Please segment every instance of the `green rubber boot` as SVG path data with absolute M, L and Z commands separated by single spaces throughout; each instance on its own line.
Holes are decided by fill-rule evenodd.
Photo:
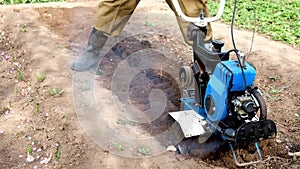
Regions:
M 71 65 L 71 69 L 75 71 L 80 71 L 78 72 L 86 71 L 90 69 L 95 66 L 98 62 L 100 58 L 99 54 L 100 50 L 104 45 L 108 37 L 101 32 L 96 30 L 97 29 L 93 28 L 90 34 L 87 47 L 85 48 L 83 52 Z

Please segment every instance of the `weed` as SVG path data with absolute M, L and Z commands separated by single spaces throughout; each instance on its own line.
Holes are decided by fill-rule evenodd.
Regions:
M 15 68 L 17 71 L 17 78 L 19 81 L 23 81 L 24 79 L 24 74 L 23 73 L 18 66 L 15 66 Z
M 23 27 L 20 29 L 20 32 L 27 32 L 27 29 Z
M 21 136 L 21 132 L 17 131 L 19 132 L 16 132 L 15 136 L 16 134 L 16 137 L 20 137 Z
M 89 84 L 90 82 L 90 80 L 76 79 L 74 77 L 73 81 L 74 79 L 74 82 L 82 84 Z
M 38 93 L 36 89 L 35 93 L 34 98 L 35 109 L 37 113 L 39 112 L 39 108 L 38 97 Z
M 64 92 L 64 91 L 62 88 L 61 90 L 56 88 L 51 88 L 53 89 L 49 88 L 48 89 L 48 93 L 52 96 L 61 96 Z
M 12 110 L 12 102 L 13 101 L 9 100 L 8 107 L 9 110 Z
M 28 144 L 26 147 L 27 156 L 26 161 L 28 162 L 32 162 L 36 159 L 34 157 L 30 155 L 32 151 L 32 149 Z
M 30 155 L 32 151 L 32 149 L 30 145 L 27 145 L 26 147 L 26 151 L 27 155 Z
M 275 88 L 276 87 L 270 86 L 270 88 L 271 92 L 270 90 L 271 94 L 279 94 L 281 91 L 280 90 Z
M 279 89 L 272 86 L 270 86 L 270 90 L 271 94 L 276 94 L 274 95 L 279 94 L 284 90 L 286 90 L 291 86 L 287 85 L 285 86 L 284 86 Z
M 268 102 L 274 102 L 279 100 L 279 98 L 278 97 L 274 97 L 269 93 L 267 93 L 265 94 L 268 100 Z
M 119 119 L 115 122 L 118 124 L 125 125 L 125 124 L 134 125 L 136 124 L 134 121 L 126 119 Z
M 36 112 L 39 112 L 39 104 L 36 100 L 35 102 L 35 108 Z
M 17 78 L 19 81 L 23 81 L 24 79 L 24 74 L 20 71 L 18 71 Z
M 81 102 L 81 106 L 84 107 L 86 107 L 90 104 L 83 102 Z
M 77 88 L 79 89 L 83 92 L 91 90 L 91 87 L 87 86 L 89 87 L 81 87 Z
M 148 26 L 149 27 L 154 25 L 150 22 L 147 22 L 146 20 L 145 25 L 146 26 Z
M 55 157 L 56 161 L 59 161 L 61 156 L 61 146 L 59 142 L 57 144 L 56 154 L 55 152 Z
M 121 151 L 125 150 L 124 149 L 123 146 L 119 143 L 112 143 L 116 150 Z
M 138 147 L 138 150 L 137 148 L 138 153 L 144 156 L 149 156 L 151 154 L 149 149 L 148 149 L 144 147 Z
M 38 75 L 37 78 L 38 82 L 42 82 L 46 79 L 46 75 L 43 73 L 42 73 Z
M 64 44 L 58 44 L 57 47 L 60 48 L 66 48 L 68 46 Z
M 97 75 L 102 75 L 103 74 L 103 70 L 101 69 L 97 69 L 96 74 Z

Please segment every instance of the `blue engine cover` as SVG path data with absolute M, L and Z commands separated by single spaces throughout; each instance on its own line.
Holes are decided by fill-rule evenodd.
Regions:
M 238 65 L 238 61 L 229 60 L 231 61 L 225 61 L 221 63 L 217 64 L 217 65 L 207 85 L 204 101 L 204 108 L 208 118 L 212 121 L 219 121 L 225 119 L 228 113 L 227 109 L 228 101 L 228 93 L 235 91 L 243 91 L 249 86 L 253 85 L 256 76 L 256 72 L 255 68 L 246 62 L 245 65 L 244 72 L 246 80 L 246 87 L 244 84 L 244 80 L 241 69 Z

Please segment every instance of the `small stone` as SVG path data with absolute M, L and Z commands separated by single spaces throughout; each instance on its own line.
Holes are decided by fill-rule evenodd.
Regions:
M 39 162 L 41 163 L 39 164 L 46 164 L 47 162 L 47 158 L 45 158 Z
M 166 151 L 170 151 L 175 152 L 177 151 L 177 148 L 173 145 L 171 145 L 167 147 L 166 150 Z
M 45 158 L 39 162 L 41 163 L 39 164 L 48 164 L 49 160 L 50 162 L 51 156 L 49 158 Z

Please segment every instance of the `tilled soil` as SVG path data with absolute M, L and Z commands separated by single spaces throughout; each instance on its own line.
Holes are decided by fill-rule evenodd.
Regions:
M 1 76 L 0 93 L 1 104 L 0 111 L 0 168 L 214 168 L 219 167 L 236 168 L 229 147 L 217 136 L 213 137 L 204 144 L 197 144 L 197 138 L 185 139 L 179 144 L 186 150 L 184 154 L 176 152 L 167 152 L 155 157 L 135 159 L 121 157 L 110 152 L 112 150 L 98 146 L 86 135 L 77 118 L 74 108 L 72 92 L 72 72 L 69 68 L 71 61 L 79 54 L 87 39 L 94 16 L 96 2 L 48 4 L 43 7 L 19 6 L 0 7 L 0 53 L 1 59 L 0 72 Z M 138 51 L 154 50 L 159 51 L 157 57 L 170 55 L 174 56 L 171 62 L 162 63 L 163 69 L 147 69 L 143 72 L 136 74 L 129 85 L 129 98 L 132 104 L 139 110 L 143 112 L 151 107 L 149 97 L 152 89 L 158 89 L 164 92 L 167 99 L 165 111 L 153 122 L 139 124 L 140 129 L 147 135 L 156 135 L 169 128 L 174 122 L 166 113 L 180 110 L 181 87 L 178 83 L 176 68 L 181 65 L 190 63 L 192 53 L 190 48 L 183 43 L 175 20 L 165 3 L 154 1 L 145 1 L 139 7 L 124 31 L 135 35 L 113 45 L 99 66 L 99 71 L 94 83 L 101 88 L 110 89 L 115 69 L 132 54 Z M 257 68 L 258 76 L 256 82 L 267 100 L 269 113 L 268 117 L 276 122 L 278 129 L 278 138 L 259 142 L 264 160 L 261 164 L 245 168 L 300 168 L 299 157 L 292 153 L 300 152 L 299 137 L 300 93 L 299 86 L 300 72 L 299 47 L 291 47 L 258 35 L 255 42 L 253 53 L 249 59 Z M 219 23 L 214 23 L 213 28 L 216 37 L 226 42 L 225 48 L 230 48 L 229 27 Z M 248 51 L 251 32 L 236 30 L 237 45 L 241 50 Z M 256 159 L 253 148 L 238 151 L 238 157 L 246 161 Z M 36 159 L 32 162 L 26 162 L 27 151 Z M 134 33 L 137 29 L 141 29 L 148 33 L 138 34 Z M 156 116 L 152 114 L 146 114 L 150 119 Z M 45 74 L 45 79 L 41 80 L 41 74 Z M 136 61 L 128 61 L 134 66 Z M 55 88 L 58 92 L 49 92 Z M 165 20 L 169 21 L 166 25 Z

